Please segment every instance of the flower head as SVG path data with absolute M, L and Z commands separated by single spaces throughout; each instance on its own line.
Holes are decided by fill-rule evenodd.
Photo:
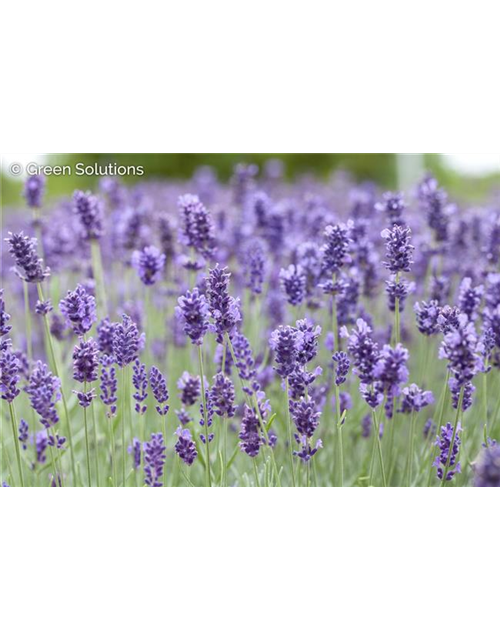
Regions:
M 193 247 L 199 254 L 205 258 L 211 257 L 213 253 L 215 242 L 214 229 L 212 219 L 210 213 L 196 195 L 187 194 L 180 197 L 178 202 L 182 226 L 180 237 L 181 242 L 189 247 Z
M 213 379 L 213 383 L 210 389 L 211 400 L 215 413 L 220 416 L 230 417 L 234 416 L 235 412 L 234 399 L 235 401 L 235 390 L 232 381 L 221 372 L 215 375 Z
M 386 253 L 387 261 L 382 263 L 391 273 L 396 274 L 400 272 L 410 272 L 413 261 L 412 257 L 414 248 L 410 243 L 411 231 L 409 227 L 395 225 L 390 229 L 385 229 L 380 235 L 386 240 Z
M 155 246 L 147 246 L 141 251 L 134 251 L 131 261 L 132 265 L 136 270 L 143 284 L 148 285 L 153 285 L 161 276 L 165 264 L 166 256 L 158 250 Z
M 178 381 L 177 386 L 181 393 L 180 397 L 183 405 L 188 406 L 194 405 L 201 393 L 201 380 L 199 376 L 191 376 L 186 370 Z
M 298 358 L 298 353 L 299 337 L 295 328 L 290 326 L 286 326 L 280 325 L 271 335 L 269 343 L 275 354 L 276 367 L 274 367 L 278 374 L 283 378 L 287 378 L 293 371 L 296 365 Z
M 72 328 L 75 334 L 81 336 L 85 335 L 91 328 L 94 323 L 97 319 L 96 314 L 96 305 L 94 296 L 90 295 L 82 284 L 78 284 L 74 291 L 68 291 L 66 297 L 60 301 L 59 308 L 66 321 L 67 325 Z
M 89 191 L 85 192 L 78 190 L 73 193 L 73 212 L 78 216 L 82 229 L 82 235 L 84 239 L 96 239 L 103 235 L 103 221 L 102 206 L 100 200 Z
M 117 394 L 117 385 L 116 368 L 114 365 L 114 360 L 112 356 L 104 355 L 101 359 L 100 386 L 100 398 L 103 403 L 110 408 L 110 412 L 107 417 L 110 417 L 115 414 L 116 410 Z
M 135 360 L 139 352 L 140 342 L 139 332 L 136 323 L 127 315 L 122 313 L 122 322 L 115 324 L 113 332 L 113 352 L 114 358 L 119 367 L 122 368 L 128 365 Z
M 204 337 L 209 328 L 208 317 L 208 305 L 205 296 L 199 292 L 198 288 L 194 288 L 192 292 L 188 291 L 178 299 L 179 306 L 176 307 L 176 313 L 178 318 L 182 324 L 184 332 L 191 340 L 194 345 L 201 345 Z
M 31 405 L 38 415 L 43 426 L 48 429 L 57 423 L 59 419 L 55 406 L 61 397 L 60 389 L 61 385 L 60 379 L 53 375 L 45 363 L 38 361 L 31 373 L 26 390 L 29 397 Z
M 459 423 L 457 428 L 453 445 L 451 446 L 454 428 L 449 422 L 446 425 L 441 427 L 440 434 L 437 438 L 435 444 L 439 449 L 439 454 L 432 465 L 437 468 L 437 475 L 438 479 L 442 480 L 444 475 L 448 460 L 449 458 L 449 466 L 446 481 L 451 481 L 455 474 L 461 472 L 461 466 L 457 460 L 461 443 L 459 434 L 462 430 Z
M 403 413 L 407 413 L 418 412 L 426 406 L 434 402 L 434 397 L 432 391 L 423 391 L 414 383 L 402 389 L 402 394 L 403 396 L 400 411 Z
M 164 416 L 169 411 L 169 405 L 167 403 L 169 399 L 169 395 L 166 380 L 163 374 L 154 366 L 150 368 L 149 380 L 153 395 L 157 403 L 156 408 L 158 414 Z
M 9 246 L 9 252 L 16 264 L 15 271 L 20 278 L 29 283 L 39 283 L 44 281 L 50 274 L 50 269 L 43 266 L 43 261 L 38 255 L 36 250 L 37 244 L 37 239 L 28 237 L 22 232 L 13 234 L 9 231 L 9 237 L 5 239 Z
M 132 398 L 136 401 L 135 407 L 135 411 L 141 415 L 145 413 L 147 409 L 147 405 L 144 403 L 148 396 L 147 387 L 148 389 L 148 380 L 146 370 L 146 366 L 137 359 L 134 361 L 133 368 L 132 381 L 135 391 Z
M 189 429 L 179 426 L 175 433 L 179 437 L 175 445 L 175 450 L 180 459 L 188 466 L 192 465 L 198 455 L 196 447 Z
M 85 341 L 81 339 L 79 343 L 74 347 L 73 354 L 73 378 L 80 382 L 92 382 L 98 379 L 98 367 L 99 363 L 98 356 L 98 344 L 91 338 Z
M 350 222 L 346 225 L 342 224 L 330 225 L 326 227 L 324 233 L 325 243 L 322 248 L 322 269 L 323 273 L 326 277 L 330 277 L 334 274 L 338 273 L 344 264 L 347 254 L 350 241 L 349 233 L 353 223 Z
M 389 219 L 389 223 L 392 225 L 404 225 L 403 216 L 406 206 L 402 193 L 397 193 L 387 192 L 383 194 L 383 202 L 377 203 L 374 205 L 376 210 L 387 215 Z
M 222 344 L 224 339 L 224 333 L 231 337 L 241 319 L 241 314 L 239 304 L 239 300 L 230 296 L 228 291 L 230 276 L 227 267 L 221 268 L 218 265 L 209 271 L 209 275 L 206 279 L 207 290 L 206 295 L 211 316 L 214 320 L 217 337 L 217 341 Z
M 488 447 L 484 449 L 475 467 L 475 478 L 474 483 L 476 487 L 500 487 L 500 445 L 491 443 Z
M 335 384 L 339 386 L 345 382 L 350 368 L 350 362 L 349 358 L 346 353 L 342 351 L 338 351 L 333 354 L 332 359 L 335 364 Z
M 0 390 L 2 399 L 3 399 L 10 403 L 18 396 L 20 392 L 17 386 L 20 379 L 19 368 L 19 362 L 16 356 L 9 351 L 11 350 L 0 351 Z
M 132 455 L 133 459 L 133 467 L 137 470 L 141 465 L 142 451 L 142 447 L 141 442 L 138 438 L 134 437 L 131 444 L 128 448 L 128 453 Z
M 303 268 L 299 265 L 292 264 L 286 269 L 281 269 L 280 274 L 279 273 L 281 287 L 287 297 L 288 303 L 294 306 L 300 305 L 304 300 L 306 293 L 306 277 Z
M 416 317 L 417 327 L 421 334 L 430 336 L 438 332 L 439 330 L 438 318 L 440 311 L 439 303 L 435 300 L 431 300 L 429 303 L 424 301 L 415 303 L 414 308 Z
M 144 464 L 145 482 L 147 486 L 154 487 L 159 487 L 163 486 L 162 479 L 166 455 L 165 457 L 166 446 L 165 447 L 162 433 L 153 433 L 149 442 L 144 443 Z

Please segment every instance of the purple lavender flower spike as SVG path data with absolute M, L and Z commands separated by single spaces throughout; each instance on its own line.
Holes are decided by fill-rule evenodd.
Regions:
M 297 351 L 297 359 L 300 364 L 304 365 L 310 362 L 316 357 L 318 350 L 318 340 L 321 333 L 321 327 L 318 325 L 315 326 L 312 321 L 306 318 L 297 320 L 296 325 Z
M 447 193 L 442 189 L 438 188 L 438 184 L 436 179 L 431 175 L 427 175 L 420 184 L 418 190 L 418 196 L 422 207 L 427 216 L 428 224 L 435 234 L 435 238 L 437 242 L 447 241 L 448 235 L 449 218 L 456 208 L 447 202 L 448 198 Z
M 27 206 L 31 208 L 40 208 L 42 205 L 42 201 L 45 189 L 46 180 L 44 175 L 32 175 L 27 178 L 24 184 L 23 195 L 26 201 Z
M 349 358 L 345 352 L 340 351 L 333 354 L 332 359 L 336 364 L 335 371 L 335 383 L 338 387 L 345 382 L 350 368 L 350 362 Z
M 294 327 L 282 325 L 272 333 L 269 342 L 271 348 L 275 353 L 275 358 L 276 364 L 275 369 L 280 376 L 284 379 L 288 377 L 293 371 L 296 365 L 298 358 L 298 352 L 299 338 Z
M 123 313 L 121 323 L 116 323 L 113 332 L 113 354 L 115 361 L 121 369 L 135 360 L 139 352 L 140 340 L 139 332 L 136 323 L 132 321 L 130 317 Z
M 400 395 L 401 391 L 400 385 L 408 380 L 409 372 L 405 364 L 409 356 L 408 350 L 404 348 L 400 343 L 393 347 L 385 344 L 380 352 L 378 360 L 374 368 L 373 373 L 374 378 L 380 385 L 386 396 L 386 402 L 385 409 L 387 418 L 391 418 L 393 411 L 393 402 L 394 398 Z
M 264 274 L 266 265 L 263 247 L 261 241 L 254 241 L 248 245 L 245 252 L 244 263 L 246 275 L 246 286 L 255 294 L 261 294 L 264 280 Z
M 464 278 L 460 284 L 458 305 L 460 312 L 465 314 L 471 322 L 477 318 L 479 309 L 483 296 L 484 288 L 481 284 L 473 288 L 471 278 Z
M 214 229 L 212 219 L 210 214 L 206 208 L 195 195 L 187 194 L 180 197 L 178 202 L 182 226 L 180 234 L 180 241 L 187 246 L 193 248 L 204 258 L 210 258 L 213 254 L 215 243 Z
M 3 296 L 4 290 L 0 288 L 0 337 L 2 338 L 7 335 L 12 330 L 12 326 L 8 324 L 11 317 L 5 310 L 5 304 Z
M 192 465 L 198 455 L 196 447 L 189 429 L 179 426 L 175 433 L 178 437 L 177 443 L 175 445 L 175 450 L 180 459 L 188 466 Z
M 396 274 L 400 272 L 409 272 L 413 263 L 412 257 L 414 248 L 410 243 L 411 231 L 409 227 L 405 227 L 394 225 L 392 229 L 386 229 L 381 233 L 381 237 L 385 239 L 386 243 L 386 254 L 387 260 L 382 263 L 391 273 Z
M 116 367 L 114 366 L 114 360 L 112 356 L 103 355 L 101 359 L 100 388 L 101 393 L 99 397 L 104 404 L 109 407 L 109 412 L 106 416 L 110 417 L 116 413 L 117 393 L 117 386 Z
M 85 239 L 96 239 L 102 236 L 103 232 L 103 221 L 102 206 L 99 199 L 89 191 L 85 192 L 78 190 L 73 193 L 73 212 L 79 219 L 82 230 L 82 237 Z
M 177 386 L 181 393 L 180 397 L 183 405 L 188 406 L 194 405 L 200 396 L 201 392 L 201 380 L 199 376 L 191 376 L 186 370 L 178 381 Z
M 46 315 L 53 310 L 53 307 L 50 299 L 47 299 L 43 301 L 38 300 L 36 303 L 35 311 L 37 315 L 45 316 Z
M 163 374 L 154 366 L 151 367 L 149 376 L 150 384 L 154 397 L 157 403 L 156 408 L 157 413 L 162 416 L 166 415 L 169 409 L 169 405 L 167 404 L 169 397 L 166 380 Z
M 438 325 L 441 332 L 445 335 L 459 328 L 459 322 L 460 310 L 456 307 L 452 307 L 448 305 L 443 306 L 445 307 L 440 308 L 437 320 Z
M 18 431 L 18 438 L 21 443 L 23 450 L 27 450 L 27 444 L 29 436 L 29 426 L 27 422 L 23 419 L 21 419 L 19 424 Z
M 96 302 L 93 296 L 88 294 L 84 286 L 79 283 L 74 291 L 68 290 L 66 297 L 60 301 L 59 308 L 66 321 L 68 327 L 71 327 L 76 335 L 81 336 L 85 335 L 91 328 L 94 323 L 97 319 L 96 314 Z
M 403 395 L 400 412 L 405 413 L 419 412 L 421 409 L 434 402 L 434 397 L 432 391 L 423 391 L 414 383 L 402 389 L 402 397 Z
M 61 398 L 60 388 L 61 384 L 60 380 L 50 372 L 47 365 L 40 361 L 38 361 L 31 373 L 28 384 L 25 389 L 30 399 L 31 405 L 39 416 L 41 424 L 47 429 L 55 425 L 59 420 L 55 405 Z
M 133 459 L 133 467 L 135 470 L 139 469 L 141 465 L 142 451 L 142 447 L 141 442 L 138 438 L 134 437 L 131 444 L 128 448 L 128 453 L 132 455 Z
M 433 464 L 437 471 L 437 475 L 438 479 L 442 480 L 444 475 L 449 454 L 453 433 L 453 427 L 449 422 L 446 425 L 441 427 L 440 433 L 435 442 L 435 446 L 439 447 L 440 451 Z M 459 435 L 462 429 L 459 423 L 458 425 L 451 452 L 449 466 L 446 481 L 451 481 L 456 473 L 461 473 L 461 466 L 457 459 L 461 442 Z
M 300 435 L 302 435 L 309 439 L 313 436 L 319 425 L 319 421 L 321 413 L 316 410 L 316 406 L 313 400 L 308 400 L 302 399 L 298 402 L 292 401 L 290 403 L 290 407 L 292 418 Z
M 164 444 L 162 433 L 153 433 L 149 442 L 144 442 L 144 463 L 145 485 L 152 487 L 162 487 L 163 485 L 161 479 L 163 475 L 165 460 L 166 456 L 165 454 L 166 448 Z
M 113 332 L 116 324 L 110 321 L 109 317 L 106 317 L 97 324 L 97 341 L 99 349 L 101 353 L 109 356 L 113 355 Z
M 79 343 L 74 347 L 72 359 L 73 359 L 73 378 L 79 382 L 83 383 L 96 381 L 98 377 L 98 367 L 99 363 L 98 356 L 98 344 L 91 338 L 86 341 L 81 339 Z
M 201 345 L 209 327 L 208 318 L 208 305 L 205 296 L 199 292 L 198 288 L 194 288 L 192 292 L 188 291 L 178 299 L 179 306 L 176 307 L 176 313 L 178 318 L 182 324 L 184 332 L 191 340 L 194 345 Z
M 292 264 L 286 269 L 281 269 L 280 274 L 279 273 L 281 287 L 287 298 L 288 303 L 294 306 L 298 306 L 304 301 L 306 293 L 306 277 L 303 268 L 299 265 Z
M 216 414 L 222 417 L 233 417 L 235 413 L 235 408 L 234 404 L 235 396 L 235 390 L 232 381 L 221 373 L 219 373 L 214 376 L 212 386 L 210 390 L 211 401 Z
M 249 341 L 243 334 L 236 332 L 231 340 L 236 360 L 236 367 L 240 378 L 243 382 L 243 388 L 244 392 L 250 395 L 259 390 L 259 385 L 256 379 L 255 361 L 253 357 L 252 350 Z
M 374 370 L 379 358 L 379 349 L 377 343 L 374 342 L 371 336 L 372 330 L 369 326 L 363 319 L 359 318 L 356 322 L 356 328 L 352 330 L 350 334 L 345 327 L 342 328 L 341 335 L 348 338 L 347 348 L 349 353 L 353 359 L 353 370 L 363 384 L 371 384 L 374 379 Z
M 146 366 L 137 359 L 136 359 L 133 366 L 132 382 L 136 391 L 133 395 L 133 397 L 136 402 L 135 407 L 135 411 L 141 415 L 145 413 L 147 409 L 147 405 L 143 404 L 148 396 L 147 387 L 148 389 L 148 380 L 146 372 Z
M 241 319 L 239 300 L 230 296 L 228 291 L 230 276 L 227 267 L 221 268 L 217 265 L 209 271 L 209 275 L 206 279 L 207 292 L 206 292 L 208 304 L 211 316 L 214 320 L 217 337 L 217 341 L 221 344 L 223 343 L 225 334 L 231 337 Z
M 22 232 L 13 234 L 9 231 L 9 237 L 5 239 L 9 246 L 9 252 L 16 264 L 15 271 L 20 278 L 29 283 L 42 283 L 50 274 L 50 269 L 43 266 L 43 261 L 38 255 L 36 250 L 37 244 L 36 238 L 30 238 Z
M 374 205 L 376 210 L 384 214 L 389 218 L 389 222 L 391 226 L 396 225 L 400 226 L 404 224 L 403 215 L 406 208 L 406 204 L 402 193 L 397 193 L 387 192 L 383 194 L 383 202 L 377 203 Z
M 0 390 L 2 398 L 11 404 L 21 391 L 16 387 L 20 379 L 19 370 L 19 363 L 17 357 L 12 354 L 9 350 L 0 351 Z
M 245 404 L 244 410 L 244 414 L 239 435 L 239 445 L 242 451 L 252 458 L 258 455 L 262 442 L 259 430 L 259 420 L 254 409 Z
M 321 251 L 322 255 L 322 269 L 324 277 L 330 277 L 337 274 L 343 266 L 346 259 L 350 240 L 349 234 L 353 224 L 350 220 L 347 225 L 342 224 L 330 225 L 326 227 L 324 233 L 325 243 L 322 247 Z
M 141 251 L 135 251 L 132 255 L 131 264 L 136 270 L 143 284 L 150 286 L 157 282 L 160 278 L 163 272 L 166 258 L 164 254 L 159 251 L 159 249 L 153 246 L 147 246 Z
M 435 334 L 439 331 L 438 317 L 440 312 L 440 308 L 438 303 L 435 299 L 428 302 L 423 301 L 415 303 L 414 308 L 416 316 L 417 327 L 420 332 L 421 333 L 428 336 Z

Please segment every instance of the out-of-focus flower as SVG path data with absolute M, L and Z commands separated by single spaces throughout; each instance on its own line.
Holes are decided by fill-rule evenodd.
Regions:
M 407 413 L 418 412 L 428 405 L 434 403 L 434 397 L 432 391 L 423 391 L 414 383 L 402 389 L 402 401 L 400 411 L 403 413 Z
M 287 297 L 288 303 L 294 306 L 300 305 L 304 300 L 306 293 L 306 277 L 303 268 L 299 265 L 292 264 L 286 269 L 281 269 L 280 274 L 280 281 L 281 287 Z
M 102 206 L 98 197 L 94 195 L 89 191 L 85 192 L 78 190 L 73 193 L 73 212 L 78 217 L 82 230 L 82 237 L 85 239 L 96 239 L 102 236 L 103 232 L 103 221 Z
M 131 263 L 136 270 L 143 284 L 148 286 L 152 285 L 159 280 L 163 272 L 166 257 L 159 249 L 154 246 L 147 246 L 141 251 L 136 250 L 132 255 Z
M 191 340 L 194 345 L 201 345 L 204 337 L 209 328 L 208 317 L 208 305 L 205 296 L 199 292 L 198 288 L 194 288 L 192 292 L 188 291 L 178 299 L 179 306 L 176 307 L 176 313 L 178 318 L 182 324 L 184 332 Z
M 479 459 L 474 468 L 474 474 L 475 476 L 474 483 L 476 487 L 500 487 L 500 446 L 496 443 L 489 446 L 483 450 Z
M 42 205 L 42 201 L 45 189 L 46 180 L 44 175 L 31 175 L 26 180 L 24 184 L 23 195 L 26 201 L 27 206 L 31 208 L 40 208 Z

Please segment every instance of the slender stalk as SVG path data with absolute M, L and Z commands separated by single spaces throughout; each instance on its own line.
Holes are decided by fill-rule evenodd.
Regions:
M 12 431 L 17 461 L 19 478 L 20 478 L 21 487 L 25 487 L 24 480 L 23 472 L 22 468 L 19 442 L 17 430 L 17 425 L 14 412 L 13 401 L 12 402 L 8 402 L 9 408 L 12 427 Z
M 485 371 L 483 374 L 483 422 L 484 442 L 486 446 L 488 442 L 488 393 L 487 376 L 488 362 L 488 358 L 486 358 L 485 365 Z
M 409 445 L 408 449 L 407 470 L 407 485 L 405 486 L 411 487 L 412 478 L 414 450 L 414 428 L 416 413 L 415 411 L 412 411 L 410 422 Z
M 26 333 L 27 351 L 29 363 L 29 369 L 31 370 L 33 359 L 33 352 L 32 329 L 31 316 L 29 300 L 29 296 L 28 283 L 23 280 L 24 305 L 25 309 L 25 323 Z
M 374 436 L 376 440 L 379 458 L 379 461 L 381 469 L 384 487 L 387 487 L 387 483 L 384 463 L 381 443 L 380 438 L 379 424 L 376 412 L 374 409 L 372 410 L 374 422 Z
M 260 485 L 258 473 L 256 458 L 254 457 L 252 458 L 253 462 L 254 473 L 255 479 L 256 487 L 260 487 Z
M 288 377 L 286 377 L 285 381 L 286 409 L 287 409 L 287 435 L 289 443 L 289 455 L 291 470 L 292 486 L 295 487 L 296 485 L 295 473 L 293 457 L 292 446 L 292 438 L 291 415 L 290 411 L 289 390 L 289 384 Z
M 335 383 L 335 393 L 336 415 L 336 421 L 338 441 L 339 472 L 340 474 L 340 486 L 343 487 L 344 485 L 344 462 L 343 447 L 342 428 L 341 419 L 340 402 L 340 398 L 339 387 Z
M 400 343 L 400 301 L 398 297 L 396 297 L 395 304 L 395 344 Z M 399 284 L 400 279 L 400 275 L 398 271 L 395 278 L 396 285 Z
M 202 349 L 201 345 L 198 345 L 198 351 L 200 375 L 201 380 L 202 400 L 203 414 L 205 437 L 206 459 L 206 463 L 205 467 L 206 473 L 206 482 L 208 487 L 211 487 L 210 453 L 209 446 L 208 421 L 208 417 L 206 404 L 207 404 L 206 398 L 204 377 L 203 360 Z
M 96 482 L 96 486 L 99 487 L 100 485 L 99 460 L 99 450 L 97 432 L 97 424 L 95 412 L 95 404 L 96 403 L 92 402 L 92 412 L 93 426 L 94 448 L 95 462 Z
M 125 466 L 126 451 L 125 436 L 125 413 L 126 401 L 125 397 L 127 393 L 125 382 L 126 367 L 121 367 L 121 393 L 122 397 L 121 402 L 121 429 L 122 451 L 122 485 L 124 488 L 126 483 Z
M 454 425 L 452 436 L 449 447 L 447 459 L 441 483 L 441 487 L 444 487 L 446 482 L 449 471 L 452 454 L 456 436 L 457 432 L 460 414 L 462 406 L 463 396 L 463 385 L 462 387 L 459 396 Z
M 88 486 L 90 487 L 92 486 L 90 464 L 90 460 L 89 437 L 88 433 L 87 412 L 87 407 L 83 407 L 84 415 L 84 427 L 85 435 L 86 455 L 86 459 L 88 482 Z M 87 391 L 87 384 L 88 383 L 84 382 L 84 393 L 88 392 Z
M 439 415 L 438 420 L 436 426 L 437 430 L 437 434 L 439 435 L 444 415 L 444 409 L 449 390 L 449 384 L 450 372 L 451 371 L 447 370 L 447 374 L 441 394 L 440 401 Z M 433 453 L 436 451 L 437 445 L 433 445 L 435 446 L 431 450 L 431 465 L 429 471 L 428 482 L 428 486 L 431 486 L 432 474 L 433 466 L 432 465 Z
M 46 341 L 48 346 L 53 368 L 55 374 L 61 381 L 60 393 L 63 404 L 70 450 L 70 456 L 72 468 L 72 473 L 75 486 L 77 485 L 77 477 L 75 455 L 73 444 L 71 425 L 65 392 L 63 388 L 62 379 L 59 372 L 58 364 L 56 359 L 47 315 L 43 316 L 46 337 Z M 37 283 L 38 294 L 40 301 L 44 302 L 44 295 L 41 283 Z

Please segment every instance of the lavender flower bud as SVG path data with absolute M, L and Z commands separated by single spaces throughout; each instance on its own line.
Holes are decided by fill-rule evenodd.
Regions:
M 47 315 L 47 314 L 53 310 L 53 307 L 50 299 L 44 300 L 46 301 L 37 300 L 35 310 L 36 314 L 43 316 Z
M 190 338 L 193 344 L 197 345 L 201 345 L 209 326 L 208 321 L 208 305 L 204 295 L 199 293 L 198 289 L 194 288 L 192 292 L 188 291 L 184 296 L 179 297 L 178 301 L 179 305 L 176 309 L 176 313 L 183 326 L 184 333 Z
M 194 405 L 201 393 L 201 380 L 199 376 L 191 376 L 186 370 L 182 375 L 177 384 L 178 388 L 181 392 L 180 398 L 183 405 L 190 406 Z
M 478 310 L 481 303 L 484 291 L 484 287 L 481 285 L 473 288 L 471 278 L 464 278 L 460 285 L 458 306 L 461 312 L 466 315 L 471 322 L 476 319 L 478 314 Z
M 421 409 L 434 402 L 434 397 L 432 391 L 423 391 L 414 383 L 409 386 L 402 389 L 402 393 L 403 397 L 401 405 L 400 412 L 405 413 L 419 412 Z
M 132 455 L 133 459 L 133 467 L 135 470 L 139 469 L 141 465 L 142 449 L 141 442 L 138 438 L 134 437 L 132 443 L 128 448 L 128 453 Z
M 450 449 L 453 434 L 453 426 L 449 423 L 441 427 L 440 433 L 435 442 L 435 446 L 439 447 L 440 452 L 432 465 L 437 468 L 437 477 L 442 481 L 449 455 L 450 457 L 449 469 L 447 474 L 446 481 L 451 481 L 456 473 L 461 473 L 461 466 L 457 459 L 461 442 L 459 435 L 462 429 L 459 423 L 458 425 L 450 456 Z
M 165 455 L 166 447 L 164 446 L 163 435 L 160 433 L 153 433 L 149 442 L 144 443 L 144 464 L 145 482 L 147 486 L 154 487 L 162 487 L 163 485 L 160 479 L 163 475 L 163 471 L 166 457 Z
M 380 236 L 386 240 L 386 253 L 387 261 L 382 263 L 391 273 L 396 274 L 399 272 L 409 272 L 413 263 L 412 257 L 414 249 L 413 245 L 410 244 L 411 232 L 410 228 L 394 225 L 392 229 L 385 229 Z
M 107 417 L 110 417 L 115 414 L 116 410 L 117 394 L 117 386 L 116 369 L 113 365 L 114 361 L 111 356 L 103 356 L 101 360 L 100 387 L 100 399 L 105 405 L 110 407 L 110 412 Z
M 475 478 L 474 482 L 474 486 L 479 487 L 500 487 L 500 446 L 497 444 L 492 444 L 483 451 L 479 460 L 475 466 L 474 471 Z
M 205 207 L 200 201 L 199 197 L 189 194 L 180 197 L 178 202 L 182 226 L 180 237 L 180 241 L 188 247 L 193 247 L 203 258 L 210 258 L 213 254 L 215 242 L 214 231 L 211 215 Z
M 269 342 L 271 348 L 275 353 L 275 359 L 277 364 L 274 368 L 282 378 L 287 378 L 292 372 L 296 365 L 298 357 L 298 348 L 299 340 L 296 329 L 290 326 L 281 326 L 272 333 Z
M 97 325 L 97 341 L 100 352 L 107 355 L 111 356 L 113 353 L 113 335 L 115 324 L 109 320 L 109 317 L 105 317 L 104 319 L 100 321 Z
M 345 261 L 350 241 L 349 234 L 353 222 L 349 221 L 347 225 L 341 224 L 331 225 L 327 226 L 324 233 L 325 243 L 321 249 L 322 255 L 322 267 L 323 275 L 330 277 L 334 274 L 338 273 L 342 267 Z
M 239 435 L 240 442 L 239 443 L 240 448 L 250 457 L 254 457 L 258 455 L 262 442 L 259 430 L 259 420 L 254 409 L 245 404 L 244 411 L 244 416 L 241 425 L 241 429 Z
M 113 352 L 114 358 L 119 367 L 122 368 L 128 365 L 135 360 L 139 352 L 140 340 L 139 332 L 136 323 L 132 321 L 128 315 L 122 313 L 122 322 L 115 324 L 113 332 Z
M 87 289 L 79 283 L 74 291 L 68 290 L 66 297 L 60 301 L 59 308 L 66 320 L 67 325 L 72 328 L 75 334 L 79 336 L 83 336 L 89 331 L 96 320 L 96 307 L 95 298 L 87 293 Z
M 44 281 L 50 274 L 50 269 L 43 266 L 43 260 L 37 254 L 36 250 L 37 242 L 36 238 L 30 238 L 22 232 L 13 234 L 9 231 L 9 237 L 5 239 L 9 246 L 9 253 L 14 259 L 16 265 L 15 272 L 20 278 L 29 283 L 39 283 Z
M 147 399 L 148 395 L 147 391 L 148 383 L 145 364 L 140 363 L 139 359 L 136 359 L 133 366 L 132 382 L 136 391 L 133 395 L 133 397 L 136 402 L 135 407 L 135 411 L 141 415 L 145 413 L 148 405 L 142 404 Z
M 17 386 L 20 379 L 19 370 L 19 363 L 17 358 L 8 350 L 0 351 L 0 390 L 2 399 L 3 399 L 10 403 L 18 396 L 20 392 Z
M 169 409 L 169 405 L 167 403 L 169 399 L 169 395 L 165 378 L 161 372 L 154 366 L 150 370 L 150 376 L 149 376 L 151 388 L 155 399 L 157 403 L 156 409 L 160 416 L 165 416 Z
M 235 391 L 233 383 L 229 378 L 225 377 L 223 373 L 218 373 L 213 378 L 213 383 L 210 392 L 211 401 L 215 411 L 220 417 L 233 417 L 235 413 L 234 399 L 235 401 Z
M 402 193 L 397 193 L 387 192 L 383 194 L 383 202 L 375 204 L 375 209 L 378 211 L 387 215 L 389 219 L 389 223 L 391 226 L 396 225 L 404 225 L 403 216 L 407 204 L 404 201 Z
M 198 454 L 197 451 L 196 446 L 192 438 L 190 430 L 186 428 L 178 427 L 175 433 L 178 437 L 177 443 L 175 445 L 175 450 L 180 459 L 187 465 L 191 466 L 195 460 Z
M 335 371 L 335 383 L 338 387 L 346 381 L 350 366 L 350 361 L 346 353 L 342 351 L 340 351 L 333 354 L 332 359 L 336 364 Z
M 209 270 L 209 275 L 206 279 L 207 291 L 207 299 L 211 316 L 214 320 L 217 334 L 217 341 L 222 344 L 226 332 L 230 337 L 234 332 L 237 325 L 241 320 L 241 313 L 239 307 L 239 299 L 235 299 L 229 295 L 228 290 L 230 275 L 226 267 L 220 269 L 217 263 L 216 268 Z
M 85 239 L 96 239 L 102 236 L 103 232 L 103 219 L 102 208 L 100 200 L 89 191 L 85 192 L 78 190 L 73 193 L 73 212 L 78 216 L 82 229 L 82 237 Z
M 159 251 L 155 246 L 147 246 L 141 251 L 135 251 L 132 255 L 131 264 L 136 270 L 142 282 L 147 286 L 152 285 L 161 277 L 164 267 L 166 258 L 164 254 Z
M 414 308 L 416 316 L 417 327 L 421 334 L 431 336 L 439 331 L 438 317 L 440 312 L 440 308 L 436 300 L 431 300 L 429 303 L 424 301 L 415 303 Z
M 95 381 L 98 377 L 98 347 L 96 342 L 91 338 L 86 341 L 82 340 L 74 347 L 73 354 L 73 378 L 82 383 Z
M 60 388 L 61 384 L 60 380 L 50 372 L 47 365 L 40 361 L 38 361 L 31 373 L 28 384 L 25 390 L 29 396 L 31 405 L 36 412 L 40 417 L 41 424 L 47 429 L 56 424 L 59 420 L 55 405 L 61 398 Z
M 306 277 L 303 268 L 299 265 L 292 264 L 286 269 L 281 269 L 280 274 L 279 273 L 281 287 L 287 297 L 288 303 L 294 306 L 300 305 L 304 300 L 306 293 Z

